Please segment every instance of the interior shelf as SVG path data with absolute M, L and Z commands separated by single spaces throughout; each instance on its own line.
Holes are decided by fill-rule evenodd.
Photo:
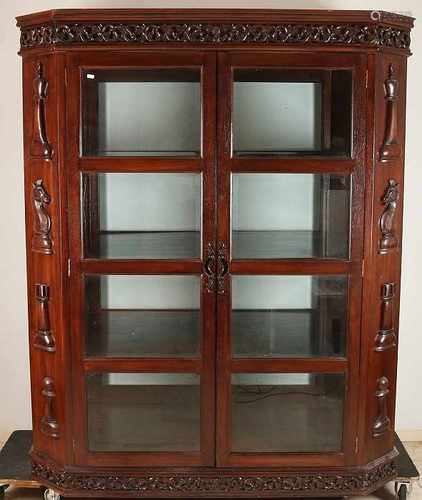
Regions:
M 86 153 L 86 156 L 101 157 L 166 157 L 199 157 L 201 153 L 193 151 L 134 151 L 132 150 L 126 151 L 95 150 L 97 151 L 90 151 Z
M 319 232 L 308 230 L 273 230 L 271 231 L 233 231 L 232 238 L 232 255 L 234 259 L 267 259 L 290 258 L 306 258 L 319 257 L 320 241 L 321 237 Z
M 199 355 L 200 333 L 200 310 L 103 310 L 87 317 L 87 356 L 94 357 L 194 357 Z M 233 310 L 232 317 L 233 356 L 242 358 L 253 357 L 310 357 L 343 356 L 345 347 L 345 333 L 332 327 L 324 337 L 320 332 L 317 311 L 310 309 L 298 310 Z
M 199 355 L 200 329 L 200 312 L 196 310 L 102 310 L 98 313 L 88 316 L 86 349 L 88 356 L 113 357 L 123 356 L 128 357 L 155 356 L 190 357 Z
M 110 374 L 105 385 L 99 386 L 93 381 L 89 381 L 88 408 L 88 425 L 89 447 L 92 451 L 113 452 L 137 451 L 156 452 L 198 451 L 200 439 L 200 392 L 199 385 L 181 385 L 137 384 L 136 374 L 129 374 L 133 379 L 133 385 L 122 384 L 113 380 L 113 374 Z
M 271 452 L 275 453 L 284 452 L 332 452 L 341 450 L 342 433 L 343 395 L 326 394 L 315 385 L 308 385 L 300 386 L 296 385 L 271 386 L 263 385 L 248 386 L 234 385 L 232 394 L 233 436 L 233 452 Z
M 91 247 L 87 253 L 87 257 L 105 259 L 192 259 L 200 257 L 201 235 L 199 231 L 168 231 L 164 232 L 100 232 L 97 249 L 91 242 Z M 347 242 L 341 234 L 336 240 L 336 250 L 331 244 L 329 256 L 324 255 L 323 248 L 323 235 L 320 231 L 294 230 L 275 230 L 273 231 L 233 231 L 232 240 L 232 251 L 233 259 L 277 259 L 300 258 L 347 258 Z M 333 240 L 333 233 L 329 236 Z
M 132 258 L 145 259 L 189 259 L 200 258 L 200 231 L 179 231 L 169 232 L 109 232 L 100 234 L 98 258 L 103 259 L 128 259 Z
M 133 378 L 133 385 L 122 384 L 110 374 L 105 385 L 99 386 L 89 380 L 88 412 L 89 446 L 92 451 L 152 451 L 156 452 L 197 450 L 199 445 L 199 409 L 200 405 L 199 386 L 193 385 L 140 384 L 135 374 L 127 374 Z M 328 394 L 313 381 L 308 385 L 234 385 L 232 394 L 233 432 L 233 452 L 331 452 L 341 450 L 343 401 L 341 395 Z

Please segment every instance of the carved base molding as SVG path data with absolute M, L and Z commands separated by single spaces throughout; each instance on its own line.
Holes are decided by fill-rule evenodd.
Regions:
M 196 497 L 200 496 L 213 497 L 299 497 L 366 495 L 398 476 L 395 465 L 390 456 L 389 461 L 378 462 L 365 468 L 339 469 L 328 472 L 311 471 L 268 472 L 244 471 L 235 473 L 231 471 L 202 471 L 171 474 L 162 472 L 156 473 L 139 473 L 97 472 L 71 472 L 57 469 L 53 466 L 36 462 L 33 457 L 32 468 L 33 477 L 42 484 L 50 487 L 67 496 L 159 497 Z

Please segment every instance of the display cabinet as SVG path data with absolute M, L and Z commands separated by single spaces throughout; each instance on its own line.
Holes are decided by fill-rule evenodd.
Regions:
M 25 182 L 33 426 L 33 477 L 49 488 L 46 497 L 69 496 L 150 497 L 231 497 L 346 496 L 368 493 L 395 477 L 394 418 L 400 283 L 406 78 L 412 18 L 378 11 L 176 10 L 56 10 L 19 17 L 23 71 Z

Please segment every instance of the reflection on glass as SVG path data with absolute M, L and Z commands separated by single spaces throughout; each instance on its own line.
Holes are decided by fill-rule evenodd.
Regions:
M 181 259 L 200 258 L 201 200 L 201 174 L 179 173 L 94 173 L 82 175 L 82 213 L 84 232 L 84 257 L 110 259 Z
M 232 451 L 237 452 L 331 452 L 342 451 L 343 409 L 345 390 L 345 374 L 303 373 L 239 374 L 232 375 Z
M 233 149 L 235 154 L 240 155 L 308 154 L 341 155 L 350 154 L 351 132 L 352 73 L 348 70 L 300 70 L 268 68 L 258 69 L 238 69 L 234 70 L 233 107 Z
M 350 179 L 349 175 L 325 174 L 291 174 L 287 173 L 249 174 L 232 174 L 232 258 L 238 259 L 317 258 L 336 258 L 347 259 L 349 255 L 350 196 Z
M 198 276 L 145 275 L 141 276 L 115 275 L 86 275 L 85 280 L 85 310 L 86 352 L 87 356 L 116 357 L 191 357 L 199 355 L 200 330 L 200 280 Z
M 82 151 L 85 156 L 198 156 L 201 150 L 201 114 L 200 71 L 194 69 L 96 70 L 84 70 L 82 77 Z
M 87 375 L 88 419 L 88 438 L 90 451 L 99 452 L 155 452 L 198 451 L 200 447 L 200 396 L 199 375 L 167 373 L 154 374 L 150 373 L 105 373 Z
M 347 276 L 314 275 L 310 276 L 259 276 L 232 276 L 232 348 L 234 357 L 336 357 L 344 357 L 346 353 L 347 297 Z

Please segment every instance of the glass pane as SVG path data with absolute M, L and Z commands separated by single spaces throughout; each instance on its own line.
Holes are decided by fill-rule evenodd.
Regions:
M 348 281 L 346 276 L 331 276 L 325 275 L 301 276 L 232 276 L 232 348 L 234 357 L 342 357 L 346 356 L 347 291 Z
M 84 174 L 82 179 L 83 201 L 82 213 L 84 232 L 84 257 L 108 259 L 188 259 L 200 257 L 201 201 L 201 190 L 202 178 L 201 174 L 180 173 L 101 173 L 97 174 Z
M 88 432 L 89 450 L 96 452 L 130 452 L 137 451 L 155 452 L 198 451 L 200 447 L 200 375 L 167 373 L 156 374 L 148 373 L 105 373 L 87 375 L 88 406 Z
M 200 69 L 96 70 L 88 70 L 82 73 L 82 154 L 90 156 L 198 156 L 201 150 L 201 108 Z
M 86 356 L 127 357 L 190 357 L 199 355 L 200 333 L 200 277 L 193 276 L 146 275 L 142 276 L 106 275 L 87 275 L 85 279 L 85 310 Z
M 232 174 L 232 258 L 238 259 L 317 258 L 336 258 L 347 259 L 349 255 L 350 198 L 350 176 L 333 174 L 292 174 L 280 173 L 258 174 Z
M 348 70 L 299 70 L 262 68 L 260 69 L 238 69 L 234 71 L 233 124 L 233 151 L 238 155 L 316 154 L 333 155 L 350 155 L 351 143 L 352 72 Z
M 295 373 L 281 373 L 261 374 L 232 374 L 232 448 L 234 452 L 333 452 L 342 450 L 343 408 L 345 393 L 345 374 Z

